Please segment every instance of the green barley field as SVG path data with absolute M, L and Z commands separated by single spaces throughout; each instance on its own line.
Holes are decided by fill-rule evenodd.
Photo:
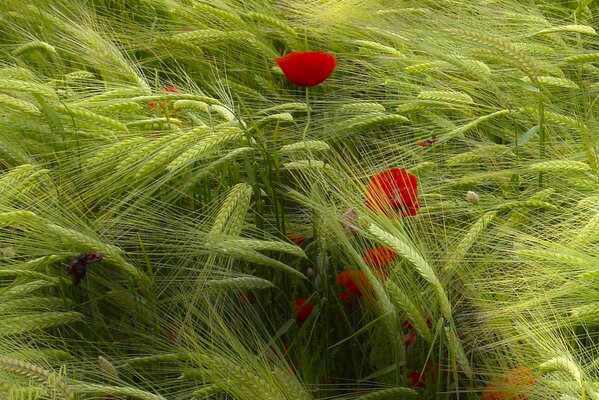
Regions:
M 75 399 L 200 400 L 348 400 L 457 399 L 470 400 L 599 400 L 599 1 L 580 0 L 0 0 L 0 400 Z

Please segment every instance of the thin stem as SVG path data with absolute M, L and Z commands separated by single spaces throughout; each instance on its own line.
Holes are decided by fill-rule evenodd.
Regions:
M 305 89 L 305 99 L 307 107 L 307 119 L 305 127 L 302 136 L 302 141 L 305 142 L 307 134 L 311 120 L 311 111 L 309 97 L 309 89 L 307 86 Z
M 545 134 L 544 119 L 545 121 L 544 112 L 544 105 L 542 93 L 539 96 L 539 156 L 540 160 L 543 160 L 545 156 Z M 538 179 L 539 183 L 539 187 L 543 187 L 543 172 L 539 172 L 539 177 Z

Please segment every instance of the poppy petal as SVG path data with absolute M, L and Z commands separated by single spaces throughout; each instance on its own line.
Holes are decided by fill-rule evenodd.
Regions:
M 371 178 L 366 191 L 366 206 L 370 209 L 376 211 L 381 211 L 388 215 L 392 212 L 401 212 L 402 216 L 414 216 L 418 213 L 419 205 L 417 199 L 417 187 L 418 183 L 416 177 L 403 169 L 395 168 L 379 173 Z
M 317 51 L 319 52 L 292 52 L 282 57 L 276 58 L 275 60 L 289 81 L 298 86 L 306 87 L 315 86 L 327 79 L 336 67 L 336 58 L 330 53 Z

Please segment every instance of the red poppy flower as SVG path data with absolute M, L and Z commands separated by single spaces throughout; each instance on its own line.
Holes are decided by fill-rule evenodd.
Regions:
M 352 305 L 352 292 L 348 290 L 346 290 L 339 295 L 339 300 L 347 307 L 351 307 Z
M 356 295 L 358 297 L 365 293 L 371 292 L 372 289 L 364 272 L 357 270 L 350 270 L 348 271 L 343 271 L 337 274 L 336 279 L 336 283 L 339 284 L 345 288 L 347 293 Z M 372 271 L 379 279 L 384 281 L 387 278 L 383 271 Z M 343 300 L 347 301 L 347 295 L 342 294 Z
M 302 234 L 296 233 L 290 230 L 286 230 L 285 234 L 286 238 L 290 240 L 290 241 L 299 246 L 303 244 L 305 240 L 305 238 Z
M 346 289 L 348 293 L 352 293 L 358 296 L 362 294 L 363 289 L 368 289 L 369 287 L 368 281 L 365 275 L 362 271 L 343 271 L 338 273 L 336 277 L 336 283 L 341 285 Z
M 384 212 L 387 216 L 392 216 L 394 212 L 401 212 L 402 216 L 414 216 L 418 213 L 419 205 L 417 199 L 417 177 L 402 169 L 395 168 L 379 173 L 371 178 L 366 191 L 366 206 L 371 210 Z
M 397 258 L 397 254 L 392 249 L 382 246 L 378 246 L 372 249 L 366 249 L 364 252 L 364 260 L 366 264 L 372 267 L 380 267 L 385 266 Z
M 295 309 L 296 315 L 295 319 L 300 322 L 306 321 L 314 309 L 314 305 L 305 299 L 301 298 L 297 298 L 293 304 L 293 308 Z
M 175 93 L 179 91 L 179 89 L 175 86 L 166 86 L 162 88 L 162 91 Z
M 332 54 L 318 51 L 319 52 L 292 52 L 282 57 L 276 58 L 275 60 L 289 81 L 298 86 L 307 87 L 318 85 L 330 76 L 336 66 L 336 59 Z
M 407 346 L 411 346 L 415 344 L 416 340 L 417 337 L 415 333 L 407 333 L 409 334 L 404 334 L 403 337 L 404 342 Z
M 242 292 L 238 294 L 236 301 L 236 302 L 238 306 L 251 305 L 255 304 L 256 300 L 255 296 L 254 295 L 251 291 L 247 290 Z
M 526 400 L 529 389 L 536 384 L 536 380 L 534 380 L 531 369 L 521 367 L 507 372 L 503 377 L 496 379 L 488 384 L 483 394 L 483 400 Z
M 427 377 L 425 372 L 416 371 L 412 371 L 408 374 L 408 378 L 412 387 L 420 388 L 424 388 L 425 386 Z

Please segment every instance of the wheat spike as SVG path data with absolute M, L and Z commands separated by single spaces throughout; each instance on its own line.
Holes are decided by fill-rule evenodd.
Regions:
M 364 113 L 374 113 L 378 112 L 385 113 L 385 108 L 382 104 L 374 102 L 357 102 L 355 103 L 343 104 L 340 109 L 341 112 L 348 113 L 353 113 L 357 112 Z
M 350 119 L 350 120 L 343 122 L 342 127 L 349 130 L 361 130 L 372 129 L 384 125 L 410 122 L 410 120 L 403 115 L 393 114 L 370 113 Z
M 35 40 L 28 43 L 21 45 L 14 50 L 13 54 L 18 56 L 26 53 L 38 50 L 51 54 L 57 53 L 55 47 L 44 41 Z
M 244 136 L 244 132 L 237 127 L 228 127 L 219 129 L 196 144 L 173 160 L 166 168 L 168 171 L 174 171 L 179 169 L 209 155 L 211 153 L 227 144 L 240 139 Z
M 70 388 L 65 382 L 60 375 L 37 366 L 31 363 L 21 360 L 3 357 L 0 357 L 0 368 L 15 374 L 31 379 L 40 383 L 48 384 L 48 386 L 56 388 L 58 393 L 60 393 L 62 398 L 66 400 L 74 400 L 75 397 Z
M 209 234 L 219 234 L 223 233 L 235 236 L 239 234 L 241 230 L 243 222 L 245 218 L 253 192 L 253 188 L 249 184 L 241 183 L 233 187 L 223 202 L 215 218 Z
M 454 355 L 457 362 L 460 366 L 465 374 L 471 379 L 473 374 L 471 367 L 460 340 L 459 339 L 454 331 L 448 327 L 445 327 L 445 331 L 448 341 L 450 352 Z
M 502 145 L 487 145 L 478 148 L 471 151 L 459 154 L 451 157 L 446 160 L 446 164 L 449 166 L 454 166 L 474 162 L 491 157 L 494 157 L 499 155 L 514 156 L 513 152 L 511 150 L 508 146 Z
M 298 152 L 304 151 L 315 152 L 322 152 L 330 150 L 330 146 L 326 142 L 318 140 L 314 140 L 310 141 L 298 142 L 283 146 L 279 149 L 279 153 L 282 154 Z
M 21 315 L 14 317 L 9 317 L 3 318 L 3 322 L 0 328 L 0 335 L 12 335 L 24 333 L 34 330 L 39 330 L 60 325 L 71 323 L 82 319 L 83 315 L 77 312 L 42 312 L 40 313 L 29 313 L 25 315 Z
M 274 285 L 271 281 L 253 276 L 245 276 L 241 277 L 229 278 L 210 280 L 205 283 L 205 286 L 210 289 L 216 289 L 237 291 L 244 290 L 256 290 L 272 288 Z
M 77 119 L 81 119 L 92 123 L 96 123 L 99 125 L 119 131 L 128 132 L 127 126 L 119 121 L 115 120 L 111 118 L 96 114 L 83 108 L 72 106 L 54 105 L 53 108 L 57 112 L 65 114 Z
M 555 371 L 561 371 L 569 373 L 581 386 L 582 384 L 582 374 L 577 364 L 570 359 L 565 357 L 556 357 L 545 362 L 540 365 L 539 369 L 544 373 Z
M 277 28 L 282 32 L 286 33 L 288 35 L 292 38 L 297 38 L 297 34 L 294 29 L 282 21 L 273 17 L 259 13 L 255 12 L 249 12 L 246 16 L 254 21 L 259 22 L 270 25 Z
M 51 89 L 47 86 L 20 80 L 10 79 L 0 79 L 0 91 L 21 93 L 35 94 L 49 98 L 56 98 L 56 93 Z
M 481 123 L 494 118 L 505 115 L 510 113 L 510 110 L 501 110 L 478 118 L 458 128 L 453 130 L 446 135 L 439 138 L 439 142 L 444 142 L 456 136 L 459 136 L 477 126 Z
M 593 324 L 599 323 L 599 302 L 593 303 L 578 307 L 575 308 L 570 311 L 570 314 L 572 318 L 584 323 Z
M 418 94 L 417 98 L 421 100 L 427 100 L 444 102 L 448 103 L 469 104 L 473 104 L 473 99 L 466 93 L 447 90 L 428 90 L 426 91 L 422 91 Z
M 591 168 L 588 164 L 581 162 L 569 160 L 558 160 L 554 161 L 548 161 L 540 162 L 530 165 L 529 168 L 531 171 L 538 172 L 575 172 L 582 173 L 591 171 Z
M 432 286 L 437 295 L 443 316 L 449 321 L 452 321 L 452 312 L 449 300 L 444 290 L 433 269 L 424 258 L 420 255 L 418 251 L 413 248 L 408 244 L 397 237 L 382 229 L 373 223 L 370 226 L 369 230 L 372 235 L 376 237 L 379 241 L 388 246 L 412 264 L 423 278 Z
M 488 211 L 481 216 L 468 230 L 464 235 L 453 251 L 451 252 L 451 256 L 445 266 L 445 271 L 454 271 L 455 267 L 461 262 L 470 248 L 487 228 L 496 216 L 497 212 L 493 211 Z
M 538 31 L 537 34 L 546 34 L 560 32 L 570 32 L 591 35 L 597 35 L 595 29 L 590 26 L 584 25 L 580 25 L 572 24 L 570 25 L 566 25 L 555 27 L 548 28 Z
M 408 319 L 412 324 L 418 333 L 430 343 L 432 340 L 432 335 L 426 321 L 424 312 L 413 303 L 409 295 L 402 290 L 399 286 L 389 279 L 385 283 L 387 289 L 391 300 L 398 312 L 405 313 Z

